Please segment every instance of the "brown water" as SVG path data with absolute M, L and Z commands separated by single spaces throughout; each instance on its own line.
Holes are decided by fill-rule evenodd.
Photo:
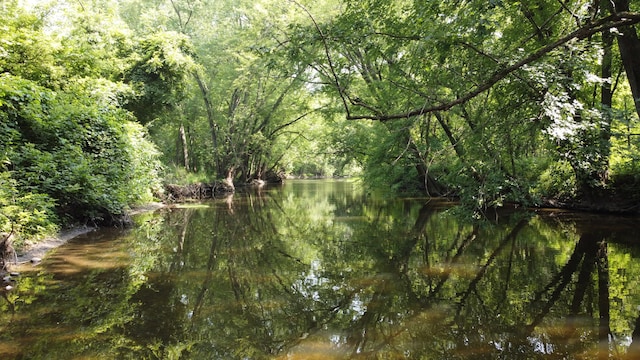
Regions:
M 640 338 L 632 336 L 640 315 L 640 243 L 637 219 L 563 212 L 487 214 L 483 221 L 471 221 L 445 203 L 420 199 L 375 200 L 347 181 L 293 181 L 282 187 L 236 194 L 231 198 L 139 215 L 136 228 L 128 230 L 107 229 L 81 236 L 50 254 L 36 270 L 23 272 L 13 290 L 0 295 L 0 359 L 499 359 L 631 359 L 640 357 Z

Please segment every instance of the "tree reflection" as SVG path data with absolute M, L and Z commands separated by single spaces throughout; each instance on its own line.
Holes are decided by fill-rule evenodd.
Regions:
M 385 201 L 372 199 L 352 190 L 340 191 L 345 184 L 333 184 L 329 193 L 310 182 L 287 191 L 265 189 L 198 206 L 169 209 L 146 220 L 132 235 L 128 248 L 132 264 L 108 275 L 90 276 L 84 271 L 67 284 L 74 294 L 67 309 L 57 300 L 61 317 L 80 319 L 78 311 L 103 303 L 102 310 L 83 318 L 92 338 L 108 339 L 103 345 L 80 349 L 88 343 L 79 340 L 60 354 L 110 355 L 127 358 L 223 358 L 227 359 L 310 358 L 425 358 L 443 359 L 544 358 L 611 357 L 618 353 L 638 354 L 638 293 L 623 289 L 640 274 L 639 252 L 611 242 L 611 231 L 597 231 L 573 219 L 568 221 L 517 213 L 503 216 L 493 223 L 469 222 L 446 210 L 448 204 L 410 200 Z M 113 284 L 98 298 L 92 291 L 97 281 Z M 55 296 L 37 294 L 44 302 Z

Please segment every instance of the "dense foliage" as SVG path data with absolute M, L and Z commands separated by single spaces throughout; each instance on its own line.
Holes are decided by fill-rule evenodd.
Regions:
M 380 137 L 364 158 L 364 169 L 370 180 L 395 188 L 403 188 L 418 180 L 431 194 L 455 194 L 474 207 L 500 205 L 506 201 L 539 203 L 541 197 L 582 198 L 607 194 L 623 185 L 637 184 L 637 133 L 640 91 L 637 85 L 639 43 L 635 25 L 640 19 L 628 1 L 597 2 L 575 1 L 562 2 L 546 1 L 537 3 L 494 1 L 416 2 L 390 0 L 368 1 L 345 1 L 345 8 L 331 21 L 321 21 L 309 10 L 311 24 L 293 29 L 291 41 L 291 59 L 311 63 L 311 78 L 318 78 L 341 105 L 347 119 L 382 123 L 370 133 Z
M 564 201 L 610 199 L 626 199 L 630 210 L 638 207 L 640 174 L 639 123 L 640 71 L 637 4 L 627 1 L 543 1 L 539 2 L 479 1 L 427 2 L 400 0 L 238 1 L 185 0 L 4 1 L 0 15 L 0 89 L 1 231 L 19 227 L 32 234 L 50 229 L 60 220 L 109 220 L 134 203 L 149 200 L 158 183 L 159 158 L 174 181 L 226 179 L 241 183 L 279 178 L 286 175 L 311 176 L 361 175 L 367 187 L 384 191 L 456 196 L 473 209 L 510 203 L 540 204 L 549 199 Z
M 159 190 L 159 165 L 157 149 L 146 139 L 145 130 L 123 106 L 128 101 L 145 95 L 122 82 L 116 81 L 118 75 L 113 69 L 101 68 L 95 61 L 110 54 L 110 50 L 97 51 L 103 44 L 93 43 L 93 50 L 87 42 L 72 42 L 70 38 L 79 36 L 77 32 L 70 33 L 67 38 L 47 35 L 42 18 L 22 12 L 19 8 L 5 5 L 2 14 L 4 28 L 0 36 L 0 69 L 0 152 L 2 162 L 0 184 L 0 232 L 38 237 L 50 233 L 61 225 L 81 221 L 95 223 L 119 221 L 129 205 L 152 200 L 152 191 Z M 68 59 L 86 56 L 89 51 L 94 51 L 83 65 Z

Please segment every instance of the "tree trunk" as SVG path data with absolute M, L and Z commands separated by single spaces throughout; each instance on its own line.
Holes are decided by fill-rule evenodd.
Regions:
M 13 227 L 10 233 L 3 233 L 5 232 L 0 233 L 0 272 L 4 271 L 6 268 L 10 259 L 16 255 L 14 249 L 12 245 L 13 241 Z
M 612 115 L 611 111 L 613 94 L 612 85 L 612 49 L 614 41 L 614 36 L 609 28 L 602 33 L 602 39 L 603 53 L 601 69 L 601 78 L 609 81 L 602 82 L 601 88 L 601 93 L 602 119 L 599 136 L 600 136 L 600 156 L 601 156 L 598 176 L 601 183 L 605 183 L 608 177 L 611 131 Z M 601 0 L 601 5 L 603 8 L 611 6 L 608 0 Z
M 207 115 L 207 118 L 211 134 L 213 145 L 215 168 L 216 174 L 222 174 L 223 172 L 220 167 L 220 163 L 218 157 L 215 153 L 216 153 L 218 148 L 217 137 L 216 125 L 214 121 L 214 116 L 213 107 L 209 98 L 209 90 L 206 84 L 201 77 L 198 71 L 194 71 L 193 74 L 196 80 L 201 91 Z
M 185 171 L 190 172 L 189 152 L 187 138 L 184 125 L 182 122 L 179 129 L 180 137 L 182 145 L 182 152 Z
M 446 193 L 446 189 L 434 178 L 429 174 L 429 170 L 423 155 L 411 138 L 411 134 L 407 131 L 406 134 L 409 143 L 408 152 L 413 156 L 416 161 L 415 167 L 419 181 L 423 185 L 425 190 L 429 196 L 441 196 Z
M 228 169 L 226 173 L 226 177 L 223 181 L 224 184 L 231 190 L 235 190 L 235 187 L 233 181 L 235 175 L 235 171 L 236 171 L 235 167 L 232 167 Z
M 640 41 L 634 26 L 627 26 L 619 28 L 620 34 L 617 38 L 618 45 L 621 57 L 634 100 L 635 108 L 638 115 L 640 118 Z M 615 9 L 612 10 L 615 12 L 625 12 L 629 11 L 629 0 L 616 0 L 614 3 Z

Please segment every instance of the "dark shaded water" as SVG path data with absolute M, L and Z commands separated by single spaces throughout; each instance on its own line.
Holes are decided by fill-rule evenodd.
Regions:
M 633 333 L 640 316 L 640 245 L 637 219 L 558 212 L 542 214 L 519 212 L 489 216 L 491 220 L 476 222 L 465 221 L 444 203 L 419 199 L 384 201 L 368 198 L 348 181 L 297 181 L 275 188 L 236 195 L 232 198 L 137 216 L 138 227 L 129 231 L 102 230 L 78 238 L 50 254 L 36 271 L 24 271 L 14 290 L 2 293 L 0 323 L 0 359 L 370 359 L 574 359 L 637 358 L 640 339 Z

